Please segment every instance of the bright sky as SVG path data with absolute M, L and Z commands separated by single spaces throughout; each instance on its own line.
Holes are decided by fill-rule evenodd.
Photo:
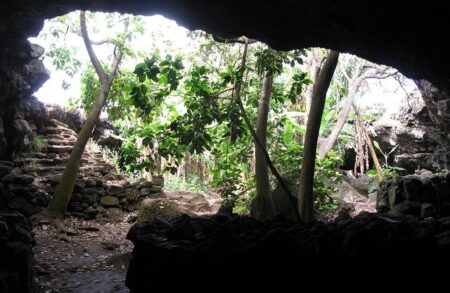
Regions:
M 144 52 L 150 52 L 157 48 L 162 52 L 167 52 L 169 47 L 173 50 L 172 55 L 181 52 L 186 52 L 194 49 L 192 41 L 187 35 L 189 31 L 183 27 L 177 25 L 175 21 L 170 20 L 159 15 L 148 17 L 143 17 L 145 31 L 143 35 L 133 40 L 132 46 L 134 50 L 138 50 Z M 80 74 L 75 75 L 71 81 L 70 79 L 71 87 L 67 90 L 62 89 L 61 85 L 63 80 L 66 78 L 64 74 L 56 70 L 49 58 L 45 58 L 44 63 L 47 69 L 51 70 L 51 77 L 35 94 L 39 100 L 45 103 L 55 103 L 65 105 L 69 97 L 78 97 L 80 94 Z M 77 57 L 82 63 L 89 62 L 89 58 L 86 51 L 81 37 L 67 38 L 67 45 L 77 47 Z M 104 46 L 94 46 L 94 50 L 99 58 L 103 58 L 111 53 L 111 49 Z M 42 46 L 48 51 L 50 44 L 38 36 L 37 38 L 30 38 L 29 40 Z M 131 60 L 121 65 L 129 68 L 133 68 L 135 64 L 142 61 L 141 57 L 135 60 Z M 97 40 L 101 37 L 96 38 L 96 35 L 100 35 L 105 32 L 100 31 L 94 35 L 90 35 L 91 39 Z M 46 22 L 44 30 L 49 26 L 48 22 Z M 156 44 L 152 40 L 157 40 Z
M 187 35 L 189 31 L 183 27 L 179 26 L 173 21 L 158 15 L 150 17 L 143 17 L 145 33 L 133 41 L 133 49 L 145 52 L 150 52 L 156 48 L 165 53 L 171 48 L 173 55 L 181 52 L 186 53 L 196 49 L 196 45 Z M 393 78 L 377 81 L 372 80 L 368 83 L 370 90 L 363 96 L 358 98 L 358 104 L 369 106 L 382 103 L 387 110 L 384 116 L 386 117 L 397 111 L 401 101 L 405 96 L 404 92 Z M 69 97 L 78 97 L 80 94 L 79 74 L 70 80 L 71 86 L 68 90 L 63 90 L 61 85 L 65 75 L 55 69 L 48 58 L 44 59 L 45 66 L 51 71 L 51 77 L 41 88 L 35 95 L 43 102 L 48 103 L 57 103 L 62 105 L 66 104 Z M 88 57 L 81 37 L 70 38 L 66 41 L 68 46 L 73 46 L 77 48 L 77 57 L 83 63 L 88 62 Z M 104 57 L 111 53 L 111 49 L 104 46 L 95 46 L 94 48 L 99 58 Z M 31 42 L 36 43 L 42 46 L 48 51 L 50 43 L 39 38 L 30 38 Z M 98 33 L 91 35 L 91 39 L 95 40 L 103 38 L 100 36 L 107 33 L 105 30 L 101 31 L 101 26 L 97 26 Z M 130 60 L 126 63 L 122 65 L 132 69 L 136 63 L 143 61 L 141 57 L 135 60 Z M 415 87 L 414 82 L 410 81 L 406 87 L 408 91 L 412 91 Z M 49 27 L 48 21 L 44 29 Z M 103 23 L 100 20 L 96 23 Z

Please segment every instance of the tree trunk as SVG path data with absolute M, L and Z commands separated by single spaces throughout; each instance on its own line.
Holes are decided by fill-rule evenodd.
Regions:
M 97 57 L 94 52 L 87 33 L 85 14 L 82 10 L 80 13 L 80 23 L 83 40 L 92 63 L 99 77 L 101 86 L 100 91 L 90 112 L 80 132 L 71 152 L 70 157 L 60 182 L 58 185 L 54 195 L 47 208 L 48 215 L 59 220 L 63 219 L 66 210 L 72 194 L 76 177 L 79 171 L 82 156 L 84 149 L 95 126 L 108 96 L 112 83 L 117 73 L 119 64 L 122 58 L 120 50 L 115 57 L 113 62 L 110 75 L 106 75 Z
M 253 128 L 249 118 L 242 103 L 240 96 L 241 90 L 241 84 L 245 67 L 247 55 L 249 40 L 245 39 L 245 43 L 240 71 L 238 75 L 237 81 L 234 92 L 234 97 L 241 111 L 241 114 L 252 136 L 253 140 L 255 144 L 255 157 L 256 155 L 256 150 L 259 149 L 263 154 L 265 158 L 265 161 L 272 173 L 280 184 L 285 192 L 289 199 L 292 198 L 290 191 L 287 186 L 282 179 L 280 174 L 271 161 L 266 149 L 261 143 L 257 136 L 256 132 Z M 266 214 L 262 216 L 266 219 L 273 217 L 275 213 L 275 211 L 271 197 L 270 200 L 263 200 L 264 208 L 265 206 Z M 292 203 L 294 207 L 295 207 L 295 203 Z M 260 205 L 259 204 L 255 202 L 256 205 Z M 254 216 L 258 217 L 257 215 Z
M 273 218 L 275 213 L 271 195 L 271 190 L 268 172 L 268 164 L 263 149 L 267 150 L 267 134 L 268 118 L 270 98 L 272 90 L 273 80 L 273 76 L 266 72 L 264 73 L 263 90 L 259 101 L 259 105 L 257 115 L 256 135 L 261 144 L 261 147 L 255 147 L 255 172 L 256 194 L 255 202 L 256 206 L 255 211 L 258 213 L 253 216 L 259 219 L 264 220 Z
M 326 98 L 326 94 L 328 89 L 338 61 L 339 53 L 334 51 L 330 51 L 315 83 L 313 91 L 313 95 L 306 131 L 303 157 L 301 171 L 299 190 L 299 212 L 301 219 L 305 222 L 309 222 L 314 220 L 314 206 L 313 187 L 317 142 L 319 134 L 321 120 Z
M 318 81 L 318 76 L 320 72 L 321 68 L 321 64 L 319 48 L 315 48 L 311 49 L 311 61 L 309 65 L 311 79 L 314 81 Z M 304 122 L 306 126 L 307 122 L 309 115 L 313 96 L 313 92 L 314 84 L 312 84 L 308 86 L 305 96 L 305 105 L 306 111 L 304 121 Z
M 338 119 L 335 125 L 330 134 L 327 138 L 322 140 L 319 145 L 318 152 L 319 159 L 323 159 L 328 152 L 332 149 L 340 134 L 347 120 L 348 114 L 349 114 L 355 99 L 356 94 L 359 83 L 358 84 L 353 80 L 349 87 L 350 89 L 343 106 L 340 111 Z

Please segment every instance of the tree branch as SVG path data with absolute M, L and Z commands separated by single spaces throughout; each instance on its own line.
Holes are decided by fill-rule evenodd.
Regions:
M 93 45 L 102 45 L 107 43 L 111 43 L 110 41 L 105 39 L 106 40 L 96 40 L 98 41 L 92 40 L 90 38 L 90 43 Z
M 88 35 L 86 23 L 86 15 L 85 11 L 80 11 L 80 24 L 82 37 L 89 56 L 92 63 L 101 83 L 103 83 L 107 81 L 107 77 L 92 47 L 92 45 Z
M 213 40 L 217 42 L 224 43 L 233 43 L 248 44 L 252 44 L 256 42 L 257 42 L 257 40 L 251 39 L 249 39 L 243 36 L 242 37 L 234 38 L 229 39 L 221 37 L 216 35 L 212 35 Z
M 348 83 L 350 83 L 351 79 L 347 72 L 346 73 L 346 69 L 342 63 L 339 63 L 339 68 L 340 70 L 343 74 L 346 79 L 347 79 Z
M 364 79 L 386 79 L 390 77 L 395 76 L 399 74 L 399 73 L 397 70 L 393 72 L 388 74 L 382 75 L 378 75 L 379 71 L 375 73 L 373 74 L 375 75 L 366 75 L 365 74 Z

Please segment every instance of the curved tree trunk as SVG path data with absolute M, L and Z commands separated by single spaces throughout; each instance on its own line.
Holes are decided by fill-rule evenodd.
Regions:
M 309 222 L 314 220 L 314 208 L 313 204 L 314 200 L 313 193 L 313 187 L 317 142 L 319 134 L 321 120 L 326 98 L 326 94 L 328 89 L 338 61 L 339 53 L 334 51 L 330 51 L 315 83 L 313 90 L 313 95 L 305 137 L 304 150 L 301 171 L 299 190 L 299 212 L 301 219 L 305 222 Z
M 99 117 L 103 107 L 106 101 L 113 81 L 117 73 L 119 64 L 122 58 L 122 55 L 119 50 L 113 62 L 110 75 L 106 75 L 93 49 L 87 33 L 85 12 L 80 12 L 80 23 L 83 40 L 92 63 L 99 77 L 101 86 L 99 95 L 97 97 L 91 111 L 82 127 L 77 139 L 71 152 L 70 157 L 60 182 L 58 185 L 54 195 L 47 208 L 47 212 L 52 218 L 59 219 L 63 218 L 72 194 L 76 177 L 79 171 L 82 156 L 85 147 L 90 137 Z
M 262 220 L 274 218 L 275 212 L 272 200 L 270 183 L 268 173 L 268 163 L 265 157 L 264 150 L 267 150 L 267 131 L 270 97 L 272 92 L 273 78 L 268 72 L 264 72 L 263 90 L 259 101 L 259 105 L 257 115 L 256 135 L 261 145 L 255 147 L 255 170 L 256 192 L 255 205 L 258 205 L 255 209 L 256 212 L 255 217 Z
M 358 86 L 353 83 L 349 85 L 350 90 L 346 98 L 343 106 L 339 113 L 339 116 L 337 121 L 331 132 L 327 138 L 321 141 L 318 148 L 318 153 L 319 159 L 323 159 L 328 152 L 332 149 L 339 136 L 339 135 L 347 120 L 348 115 L 351 109 L 354 102 Z

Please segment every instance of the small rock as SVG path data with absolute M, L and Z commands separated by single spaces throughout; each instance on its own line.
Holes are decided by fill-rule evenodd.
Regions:
M 15 234 L 17 239 L 22 241 L 25 243 L 33 243 L 34 239 L 30 232 L 18 225 L 16 225 L 14 230 L 14 236 Z
M 11 174 L 15 176 L 19 176 L 22 175 L 22 169 L 18 167 L 16 167 L 11 170 Z
M 59 236 L 59 238 L 58 239 L 63 242 L 69 242 L 70 241 L 69 238 L 63 236 Z
M 150 188 L 149 188 L 146 187 L 142 188 L 140 192 L 141 196 L 148 196 L 151 192 L 150 193 Z
M 162 191 L 162 187 L 160 186 L 155 185 L 151 187 L 149 191 L 151 192 L 149 193 L 158 193 Z
M 86 178 L 85 181 L 85 185 L 91 187 L 95 187 L 97 184 L 96 180 L 93 178 Z
M 436 212 L 436 210 L 434 206 L 432 204 L 428 203 L 423 203 L 421 206 L 421 216 L 422 218 L 426 218 L 435 216 Z
M 82 189 L 86 187 L 86 182 L 82 180 L 77 179 L 75 182 L 75 186 L 79 188 L 80 189 Z
M 111 196 L 103 196 L 102 198 L 101 196 L 100 203 L 105 207 L 115 207 L 119 206 L 119 199 L 115 197 Z
M 142 183 L 141 181 L 139 185 L 142 187 L 151 187 L 153 185 L 151 181 L 143 181 Z
M 112 196 L 122 193 L 123 193 L 123 187 L 119 185 L 109 185 L 109 186 L 106 191 L 106 194 Z
M 113 251 L 115 251 L 119 246 L 120 245 L 115 243 L 109 242 L 101 242 L 102 247 L 106 250 Z

